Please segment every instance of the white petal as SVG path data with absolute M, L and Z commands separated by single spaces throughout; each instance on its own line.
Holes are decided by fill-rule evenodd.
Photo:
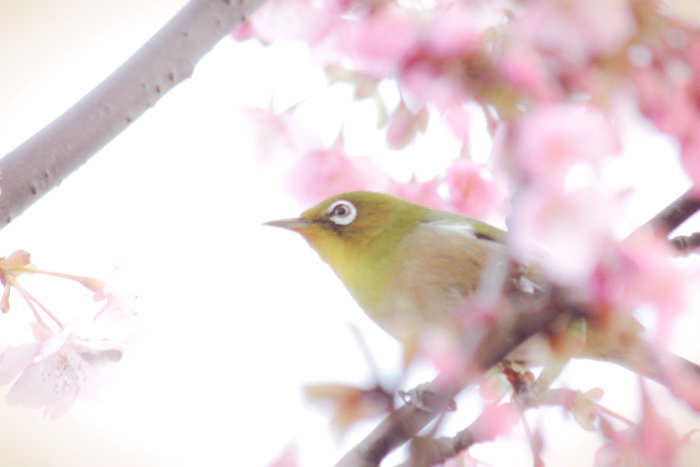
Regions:
M 39 348 L 40 343 L 30 343 L 8 348 L 0 358 L 0 384 L 7 384 L 13 380 L 31 363 Z

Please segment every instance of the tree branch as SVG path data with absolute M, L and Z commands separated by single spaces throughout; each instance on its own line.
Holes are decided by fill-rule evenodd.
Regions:
M 475 444 L 494 440 L 499 435 L 510 430 L 520 419 L 517 414 L 530 409 L 544 407 L 560 407 L 566 410 L 573 411 L 577 401 L 584 401 L 588 403 L 586 407 L 590 412 L 589 417 L 596 417 L 601 416 L 601 412 L 615 417 L 619 416 L 594 402 L 590 396 L 579 391 L 561 388 L 559 389 L 550 389 L 536 397 L 530 397 L 500 404 L 486 406 L 480 415 L 465 428 L 451 437 L 429 438 L 417 437 L 412 441 L 411 456 L 396 467 L 427 466 L 440 464 L 458 455 L 463 451 Z
M 501 417 L 504 412 L 511 410 L 514 414 L 517 409 L 513 401 L 496 406 L 487 406 L 477 418 L 468 426 L 451 437 L 430 438 L 418 437 L 414 438 L 411 443 L 411 456 L 396 467 L 429 466 L 440 464 L 458 455 L 463 451 L 475 444 L 492 440 L 499 434 L 497 430 L 493 428 L 495 415 Z M 512 420 L 499 420 L 502 425 L 514 424 L 519 420 L 513 416 Z M 496 411 L 501 412 L 496 415 Z
M 192 75 L 195 65 L 220 39 L 224 37 L 264 0 L 191 0 L 182 10 L 125 63 L 76 104 L 32 137 L 0 160 L 0 229 L 6 225 L 47 192 L 59 183 L 123 130 L 173 87 Z
M 695 232 L 690 235 L 677 236 L 670 239 L 671 244 L 678 252 L 680 254 L 686 255 L 691 253 L 700 248 L 700 232 Z
M 501 317 L 512 316 L 512 319 L 495 322 L 474 355 L 476 367 L 464 371 L 463 379 L 457 381 L 446 375 L 439 375 L 424 392 L 430 395 L 419 404 L 406 404 L 390 414 L 363 440 L 338 461 L 335 467 L 377 467 L 383 458 L 390 452 L 413 437 L 423 428 L 441 413 L 462 389 L 476 380 L 482 373 L 498 363 L 509 353 L 529 337 L 546 328 L 558 314 L 567 313 L 582 315 L 586 314 L 584 310 L 564 299 L 564 294 L 558 288 L 554 288 L 545 303 L 528 311 L 517 310 L 512 313 L 502 313 Z M 665 236 L 700 209 L 700 192 L 693 187 L 638 229 L 651 228 Z M 458 443 L 471 442 L 466 431 Z M 693 239 L 698 240 L 696 234 Z
M 693 186 L 676 200 L 643 225 L 638 230 L 652 228 L 658 234 L 666 236 L 700 209 L 700 191 L 697 186 Z
M 421 400 L 421 404 L 406 404 L 390 414 L 363 440 L 338 461 L 335 467 L 376 467 L 387 454 L 416 435 L 419 431 L 445 410 L 455 396 L 467 385 L 476 381 L 482 373 L 498 363 L 507 355 L 526 339 L 547 327 L 555 317 L 564 312 L 578 313 L 574 307 L 563 299 L 556 288 L 549 299 L 527 310 L 521 310 L 502 314 L 514 318 L 500 320 L 492 325 L 474 354 L 475 368 L 470 368 L 461 373 L 462 378 L 458 380 L 453 376 L 441 374 L 431 383 L 425 392 L 428 396 Z

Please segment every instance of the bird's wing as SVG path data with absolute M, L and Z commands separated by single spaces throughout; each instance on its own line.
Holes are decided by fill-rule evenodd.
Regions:
M 456 215 L 432 211 L 401 240 L 396 249 L 396 260 L 387 272 L 388 281 L 384 300 L 367 313 L 399 341 L 406 342 L 427 326 L 444 327 L 445 322 L 462 322 L 463 312 L 469 301 L 479 294 L 491 294 L 496 299 L 506 286 L 524 296 L 532 297 L 542 288 L 526 267 L 519 267 L 513 272 L 505 245 L 505 232 L 483 223 Z
M 482 281 L 494 280 L 508 273 L 509 287 L 513 291 L 527 295 L 535 295 L 545 291 L 548 287 L 546 278 L 539 272 L 538 267 L 512 262 L 508 265 L 505 243 L 506 232 L 485 223 L 472 219 L 456 216 L 456 218 L 450 217 L 425 222 L 424 226 L 432 231 L 436 238 L 454 237 L 456 241 L 466 247 L 465 264 L 475 264 L 473 255 L 487 257 L 483 262 L 483 274 L 478 284 L 483 285 Z M 500 268 L 510 267 L 510 271 L 501 271 Z
M 443 228 L 463 233 L 472 238 L 476 237 L 485 240 L 489 240 L 500 243 L 505 243 L 506 239 L 506 232 L 496 227 L 476 219 L 442 211 L 432 210 L 427 210 L 423 217 L 423 224 L 439 228 Z
M 392 275 L 392 290 L 388 295 L 397 298 L 396 308 L 410 310 L 410 315 L 419 315 L 430 318 L 456 312 L 463 308 L 466 302 L 478 293 L 482 293 L 490 287 L 494 287 L 493 293 L 500 294 L 505 280 L 512 282 L 525 294 L 534 294 L 540 287 L 534 279 L 529 277 L 524 267 L 512 278 L 505 245 L 500 240 L 486 235 L 470 222 L 455 222 L 449 218 L 422 222 L 402 240 L 397 249 L 397 257 L 401 259 Z
M 446 312 L 458 319 L 456 325 L 461 335 L 471 332 L 473 326 L 479 327 L 483 324 L 478 316 L 474 322 L 469 314 L 475 308 L 467 304 L 474 299 L 496 300 L 506 292 L 515 305 L 514 311 L 526 304 L 539 302 L 544 296 L 550 285 L 545 276 L 535 267 L 510 261 L 505 243 L 505 232 L 480 222 L 454 222 L 450 219 L 441 219 L 424 223 L 416 231 L 418 236 L 410 242 L 417 253 L 418 268 L 431 271 L 432 282 L 428 280 L 416 289 L 415 294 L 422 306 L 433 311 L 442 308 L 428 305 L 442 303 Z M 546 363 L 549 353 L 549 343 L 546 337 L 536 335 L 509 355 L 508 360 L 529 366 Z M 449 284 L 447 292 L 439 284 Z M 426 244 L 431 237 L 434 241 Z M 441 301 L 439 297 L 447 297 Z

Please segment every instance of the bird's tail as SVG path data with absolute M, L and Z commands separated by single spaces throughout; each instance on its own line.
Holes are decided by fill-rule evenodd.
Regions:
M 632 371 L 657 382 L 668 388 L 673 394 L 684 400 L 696 411 L 700 411 L 700 365 L 686 359 L 671 352 L 663 350 L 640 338 L 639 344 L 624 352 L 618 352 L 595 358 L 609 361 L 620 365 Z

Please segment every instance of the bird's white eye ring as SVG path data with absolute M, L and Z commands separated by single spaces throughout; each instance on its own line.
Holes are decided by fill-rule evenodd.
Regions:
M 331 221 L 337 225 L 348 225 L 356 218 L 357 210 L 353 204 L 345 200 L 337 200 L 328 207 L 327 212 Z

